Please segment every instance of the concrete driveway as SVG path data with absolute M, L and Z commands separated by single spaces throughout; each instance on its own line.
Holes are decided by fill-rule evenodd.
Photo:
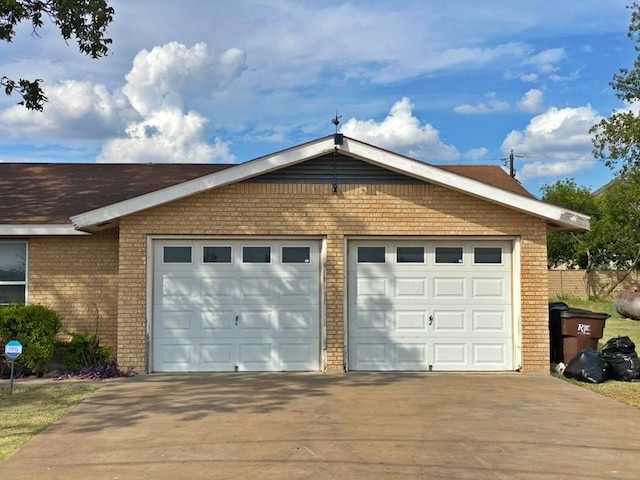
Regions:
M 13 480 L 56 479 L 332 479 L 636 479 L 640 477 L 640 411 L 549 376 L 509 374 L 496 375 L 448 374 L 241 374 L 156 375 L 107 382 L 96 394 L 0 464 L 0 478 Z

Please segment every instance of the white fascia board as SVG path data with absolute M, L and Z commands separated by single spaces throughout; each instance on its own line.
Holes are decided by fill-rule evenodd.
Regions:
M 118 218 L 209 190 L 238 182 L 316 157 L 334 150 L 333 137 L 326 137 L 319 140 L 263 157 L 195 179 L 120 202 L 79 214 L 70 218 L 75 228 L 82 229 L 108 222 Z
M 71 224 L 0 224 L 0 236 L 58 236 L 81 235 L 89 235 L 88 233 L 76 230 Z
M 484 200 L 542 218 L 571 230 L 588 230 L 590 226 L 590 217 L 586 215 L 549 204 L 538 200 L 513 193 L 461 175 L 455 174 L 413 159 L 406 157 L 345 137 L 343 145 L 339 149 L 363 160 L 393 171 L 468 194 Z

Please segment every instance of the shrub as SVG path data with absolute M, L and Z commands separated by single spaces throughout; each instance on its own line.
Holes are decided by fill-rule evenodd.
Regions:
M 23 353 L 16 362 L 26 367 L 38 376 L 43 376 L 45 366 L 53 356 L 56 340 L 56 336 L 60 329 L 62 322 L 60 316 L 53 310 L 41 305 L 11 305 L 0 308 L 0 340 L 5 343 L 14 339 L 20 341 L 23 346 Z
M 71 340 L 67 342 L 58 342 L 58 352 L 60 356 L 60 361 L 63 366 L 72 372 L 79 372 L 84 369 L 101 365 L 107 364 L 112 355 L 111 348 L 100 346 L 99 340 L 97 334 L 83 334 L 70 332 Z

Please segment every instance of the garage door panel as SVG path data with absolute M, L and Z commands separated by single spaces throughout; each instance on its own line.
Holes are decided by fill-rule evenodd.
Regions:
M 427 328 L 428 322 L 426 312 L 422 310 L 406 311 L 405 310 L 399 311 L 396 310 L 395 315 L 394 333 L 405 334 L 413 332 L 425 332 Z
M 443 339 L 434 342 L 433 346 L 434 356 L 434 369 L 438 369 L 440 367 L 455 367 L 456 369 L 468 367 L 468 342 Z
M 315 364 L 315 359 L 316 351 L 314 343 L 304 339 L 298 340 L 292 339 L 290 340 L 281 340 L 278 345 L 278 354 L 277 359 L 279 366 L 279 370 L 285 371 L 290 370 L 308 370 L 310 365 Z
M 499 368 L 505 363 L 508 351 L 507 346 L 502 342 L 500 343 L 474 343 L 472 347 L 473 363 L 479 368 L 485 369 L 490 367 Z
M 388 310 L 365 310 L 363 309 L 358 311 L 357 315 L 353 322 L 354 332 L 355 336 L 376 336 L 383 334 L 389 330 L 387 320 L 388 314 Z
M 507 291 L 506 284 L 506 280 L 503 278 L 487 278 L 485 277 L 481 278 L 475 277 L 471 279 L 471 298 L 476 299 L 506 300 Z
M 348 283 L 349 295 L 348 313 L 349 369 L 420 370 L 509 370 L 513 366 L 511 245 L 509 241 L 456 240 L 446 241 L 405 241 L 399 239 L 382 241 L 349 241 Z M 384 264 L 378 253 L 377 264 L 372 257 L 364 257 L 368 263 L 359 262 L 359 249 L 368 246 L 386 250 Z M 396 254 L 402 247 L 402 261 Z
M 221 336 L 228 336 L 232 335 L 235 319 L 235 312 L 232 310 L 206 310 L 200 312 L 201 324 L 200 332 L 202 336 L 208 337 Z
M 234 343 L 230 340 L 225 343 L 222 339 L 212 344 L 200 343 L 199 347 L 200 359 L 198 370 L 203 371 L 229 371 L 233 369 L 235 364 L 234 353 Z
M 432 315 L 433 317 L 433 329 L 435 333 L 443 333 L 460 332 L 464 333 L 468 331 L 468 312 L 466 309 L 454 310 L 434 310 Z
M 387 297 L 387 288 L 388 278 L 384 277 L 360 277 L 358 280 L 358 298 L 374 297 L 375 298 L 383 298 Z
M 433 295 L 434 299 L 444 298 L 448 300 L 455 299 L 462 299 L 466 298 L 467 292 L 466 284 L 467 282 L 466 278 L 462 277 L 433 277 Z
M 414 278 L 402 277 L 400 278 L 395 278 L 395 297 L 398 299 L 408 298 L 409 299 L 427 299 L 427 279 L 423 277 Z
M 159 338 L 180 338 L 186 335 L 190 335 L 194 330 L 196 326 L 194 320 L 194 313 L 190 310 L 183 311 L 177 310 L 163 310 L 158 317 L 157 326 L 157 331 Z
M 245 338 L 239 346 L 239 356 L 238 363 L 240 371 L 267 371 L 273 369 L 272 353 L 273 347 L 273 343 L 269 341 L 265 341 L 261 339 L 257 339 L 253 341 Z
M 157 342 L 154 349 L 154 363 L 163 365 L 163 371 L 170 372 L 177 372 L 184 371 L 185 367 L 196 364 L 195 352 L 193 344 L 178 343 L 174 340 L 169 343 L 165 341 Z
M 306 310 L 290 309 L 281 309 L 278 313 L 278 326 L 280 334 L 298 336 L 308 336 L 315 337 L 319 336 L 315 322 L 315 311 L 310 309 Z
M 250 336 L 257 335 L 254 332 L 268 333 L 274 330 L 274 312 L 270 309 L 265 309 L 263 310 L 242 310 L 239 316 L 238 324 L 243 335 L 245 334 Z
M 416 342 L 403 341 L 401 340 L 394 344 L 394 363 L 397 368 L 404 370 L 424 370 L 428 368 L 428 357 L 429 359 L 428 350 L 429 348 L 426 342 Z
M 320 241 L 297 241 L 209 240 L 154 240 L 154 269 L 152 339 L 152 370 L 157 371 L 235 371 L 318 370 L 320 366 Z M 191 256 L 173 256 L 171 262 L 163 263 L 164 247 L 181 247 L 190 248 Z M 256 250 L 270 252 L 270 255 L 255 256 Z
M 237 288 L 235 281 L 232 277 L 202 277 L 200 281 L 200 292 L 201 298 L 211 301 L 227 302 L 231 301 Z
M 479 333 L 485 332 L 493 334 L 499 333 L 508 334 L 507 313 L 505 310 L 472 310 L 472 332 Z
M 242 298 L 254 297 L 268 298 L 272 296 L 272 285 L 273 279 L 269 277 L 259 278 L 241 277 L 239 280 L 239 291 Z

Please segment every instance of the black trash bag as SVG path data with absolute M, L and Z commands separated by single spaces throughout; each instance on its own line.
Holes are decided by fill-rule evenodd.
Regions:
M 607 381 L 607 365 L 602 355 L 598 352 L 590 348 L 587 348 L 570 360 L 563 373 L 565 377 L 575 379 L 582 382 L 598 384 Z
M 602 350 L 602 355 L 608 367 L 608 373 L 610 378 L 623 381 L 631 381 L 640 379 L 640 361 L 636 352 L 634 342 L 627 336 L 611 338 L 605 345 Z

